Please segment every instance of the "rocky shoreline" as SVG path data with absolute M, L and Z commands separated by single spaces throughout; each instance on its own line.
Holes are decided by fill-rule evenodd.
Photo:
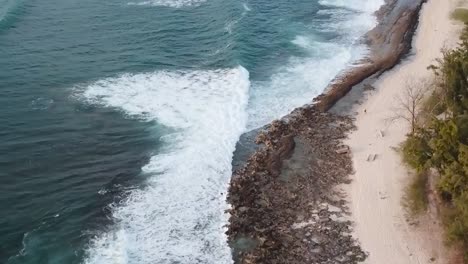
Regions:
M 377 26 L 366 34 L 365 40 L 370 48 L 370 53 L 368 57 L 356 63 L 358 65 L 337 76 L 331 83 L 324 93 L 313 99 L 314 105 L 319 111 L 327 111 L 344 96 L 356 85 L 368 78 L 374 75 L 378 75 L 392 68 L 410 51 L 412 43 L 413 36 L 418 24 L 419 14 L 422 5 L 427 0 L 387 0 L 385 4 L 375 13 L 378 20 Z
M 350 223 L 346 218 L 347 210 L 342 194 L 334 190 L 335 185 L 347 183 L 347 177 L 352 171 L 352 164 L 345 147 L 343 154 L 337 155 L 336 150 L 341 149 L 340 143 L 353 126 L 351 118 L 316 111 L 312 108 L 304 108 L 294 113 L 302 118 L 295 118 L 289 122 L 275 121 L 268 128 L 267 132 L 260 133 L 255 142 L 264 146 L 248 159 L 247 166 L 234 173 L 229 192 L 229 201 L 233 206 L 228 234 L 231 242 L 235 247 L 237 263 L 335 263 L 339 260 L 356 262 L 364 259 L 365 255 L 351 236 Z M 249 242 L 252 246 L 239 245 L 239 239 Z
M 228 201 L 231 205 L 229 227 L 227 234 L 234 253 L 235 263 L 299 263 L 356 263 L 364 260 L 366 255 L 351 235 L 351 222 L 347 216 L 349 214 L 344 194 L 336 187 L 350 182 L 349 176 L 353 171 L 351 158 L 347 147 L 342 145 L 342 141 L 353 127 L 352 117 L 335 114 L 328 111 L 336 102 L 350 91 L 353 86 L 372 76 L 377 75 L 395 66 L 410 49 L 413 34 L 418 22 L 418 15 L 423 1 L 389 0 L 377 13 L 379 25 L 367 34 L 367 40 L 371 49 L 370 56 L 357 66 L 337 77 L 323 94 L 315 99 L 313 104 L 304 106 L 295 110 L 281 120 L 273 122 L 255 135 L 255 143 L 259 145 L 243 165 L 237 167 L 233 174 L 228 195 Z

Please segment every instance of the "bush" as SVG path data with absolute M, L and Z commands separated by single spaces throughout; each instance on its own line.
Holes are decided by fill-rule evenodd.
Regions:
M 440 191 L 444 192 L 454 199 L 462 196 L 466 193 L 468 193 L 468 146 L 463 144 L 459 144 L 457 161 L 452 162 L 451 164 L 444 169 L 442 176 L 438 184 Z
M 440 64 L 442 64 L 436 69 L 438 75 L 442 78 L 442 82 L 444 85 L 444 98 L 446 101 L 448 107 L 452 114 L 457 115 L 463 114 L 468 108 L 468 37 L 468 33 L 465 29 L 463 36 L 464 39 L 459 48 L 443 52 L 443 59 Z
M 428 198 L 426 192 L 428 181 L 428 176 L 427 171 L 421 171 L 416 173 L 411 183 L 405 190 L 405 197 L 403 204 L 409 211 L 411 213 L 415 215 L 426 211 L 428 203 Z
M 451 17 L 456 20 L 460 21 L 464 23 L 468 23 L 468 9 L 462 8 L 456 8 L 452 13 Z
M 458 128 L 459 139 L 461 143 L 466 144 L 468 144 L 468 114 L 464 114 L 466 115 L 461 115 L 456 117 L 455 120 L 455 122 Z
M 468 192 L 465 192 L 459 197 L 454 200 L 454 207 L 448 217 L 445 217 L 445 222 L 447 226 L 447 234 L 449 241 L 454 242 L 461 242 L 464 246 L 465 256 L 468 260 Z
M 433 132 L 433 136 L 429 142 L 429 145 L 431 149 L 431 165 L 435 167 L 440 171 L 444 170 L 445 167 L 450 165 L 451 163 L 455 161 L 458 155 L 459 141 L 459 137 L 458 128 L 456 124 L 453 120 L 439 120 L 435 119 L 432 123 L 430 128 Z
M 463 168 L 459 163 L 455 161 L 449 166 L 444 169 L 442 176 L 438 184 L 438 189 L 446 194 L 444 196 L 450 199 L 458 196 L 467 188 L 468 184 L 468 178 L 465 174 Z
M 426 100 L 423 107 L 423 111 L 429 116 L 436 116 L 440 115 L 446 111 L 446 106 L 443 100 L 441 100 L 441 94 L 436 91 L 434 91 Z
M 423 171 L 425 167 L 427 162 L 430 158 L 430 154 L 431 150 L 428 144 L 427 140 L 420 136 L 416 135 L 410 135 L 404 142 L 402 146 L 402 150 L 403 158 L 404 162 L 419 172 Z

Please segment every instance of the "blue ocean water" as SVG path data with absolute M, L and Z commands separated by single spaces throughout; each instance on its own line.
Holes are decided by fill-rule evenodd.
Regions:
M 373 13 L 383 3 L 379 0 L 133 0 L 100 1 L 96 0 L 0 0 L 0 263 L 35 263 L 232 263 L 224 233 L 227 218 L 225 197 L 231 170 L 232 155 L 240 135 L 286 114 L 294 108 L 311 101 L 341 71 L 351 66 L 368 52 L 361 38 L 375 23 Z

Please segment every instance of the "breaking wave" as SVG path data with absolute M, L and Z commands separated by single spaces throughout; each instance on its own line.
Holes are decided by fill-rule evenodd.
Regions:
M 148 120 L 153 120 L 174 130 L 162 138 L 166 145 L 165 150 L 153 157 L 143 169 L 144 173 L 150 176 L 146 187 L 142 189 L 133 191 L 129 197 L 119 204 L 112 204 L 112 216 L 116 223 L 111 230 L 97 235 L 90 243 L 86 263 L 92 264 L 115 263 L 232 263 L 231 255 L 224 232 L 224 226 L 227 222 L 227 215 L 223 213 L 227 207 L 225 194 L 231 173 L 231 161 L 237 140 L 244 131 L 247 119 L 246 109 L 249 89 L 249 74 L 243 67 L 232 69 L 205 71 L 166 71 L 144 74 L 127 75 L 103 80 L 82 88 L 82 95 L 87 102 L 123 110 L 127 115 Z

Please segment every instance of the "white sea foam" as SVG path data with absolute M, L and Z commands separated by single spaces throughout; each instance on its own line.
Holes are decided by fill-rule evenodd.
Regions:
M 242 18 L 239 19 L 230 21 L 229 20 L 226 24 L 225 28 L 226 32 L 229 32 L 227 33 L 232 34 L 233 27 L 236 26 L 236 25 Z
M 282 117 L 290 112 L 295 108 L 311 102 L 313 98 L 322 93 L 324 88 L 332 81 L 335 76 L 355 59 L 360 58 L 362 55 L 352 48 L 333 43 L 318 42 L 312 38 L 304 36 L 298 36 L 292 42 L 310 53 L 310 57 L 300 58 L 292 58 L 285 66 L 281 67 L 272 75 L 270 79 L 265 81 L 252 83 L 251 95 L 248 108 L 249 114 L 248 128 L 253 129 L 264 125 L 276 118 Z M 364 53 L 365 49 L 359 51 Z
M 309 54 L 302 58 L 293 57 L 284 65 L 278 68 L 267 81 L 252 82 L 251 96 L 248 109 L 249 113 L 248 129 L 252 129 L 260 127 L 289 113 L 295 108 L 311 102 L 313 98 L 322 93 L 327 86 L 340 72 L 349 67 L 354 66 L 357 61 L 368 54 L 368 47 L 361 42 L 362 36 L 376 25 L 376 20 L 373 14 L 384 3 L 380 0 L 320 0 L 319 4 L 333 8 L 320 10 L 318 14 L 329 15 L 325 18 L 316 18 L 310 26 L 314 31 L 339 33 L 336 39 L 325 41 L 320 39 L 312 33 L 297 36 L 291 42 Z
M 384 0 L 319 0 L 319 4 L 326 6 L 340 7 L 343 8 L 371 13 L 376 11 L 384 4 Z
M 249 11 L 251 11 L 245 3 L 243 4 L 244 10 L 240 16 L 236 19 L 229 21 L 226 23 L 225 30 L 230 34 L 232 34 L 233 30 L 233 29 L 246 15 Z
M 321 27 L 323 31 L 337 31 L 346 33 L 349 36 L 360 37 L 376 25 L 376 18 L 373 14 L 384 4 L 384 0 L 320 0 L 319 3 L 324 6 L 332 7 L 332 9 L 323 9 L 318 12 L 320 14 L 327 14 L 331 16 L 332 23 L 316 23 Z
M 33 110 L 45 110 L 49 108 L 54 104 L 54 99 L 39 97 L 31 101 L 30 105 Z
M 223 227 L 227 222 L 225 195 L 231 172 L 231 161 L 236 142 L 245 128 L 247 117 L 246 109 L 248 98 L 249 80 L 248 73 L 243 67 L 234 69 L 207 71 L 187 71 L 171 72 L 165 71 L 145 74 L 127 75 L 100 81 L 86 87 L 82 94 L 88 102 L 94 103 L 123 110 L 128 115 L 158 122 L 174 129 L 174 133 L 163 137 L 168 146 L 163 152 L 151 158 L 150 162 L 143 169 L 144 173 L 150 175 L 147 188 L 133 191 L 128 198 L 119 204 L 112 205 L 113 217 L 116 223 L 111 230 L 96 236 L 90 244 L 86 263 L 93 264 L 136 263 L 210 263 L 223 264 L 232 262 Z
M 243 5 L 244 10 L 248 12 L 252 10 L 251 9 L 248 5 L 247 3 L 245 3 L 241 4 Z
M 184 7 L 197 6 L 205 2 L 207 0 L 146 0 L 148 1 L 132 2 L 127 3 L 130 5 L 152 6 L 163 6 L 175 8 L 180 8 Z

